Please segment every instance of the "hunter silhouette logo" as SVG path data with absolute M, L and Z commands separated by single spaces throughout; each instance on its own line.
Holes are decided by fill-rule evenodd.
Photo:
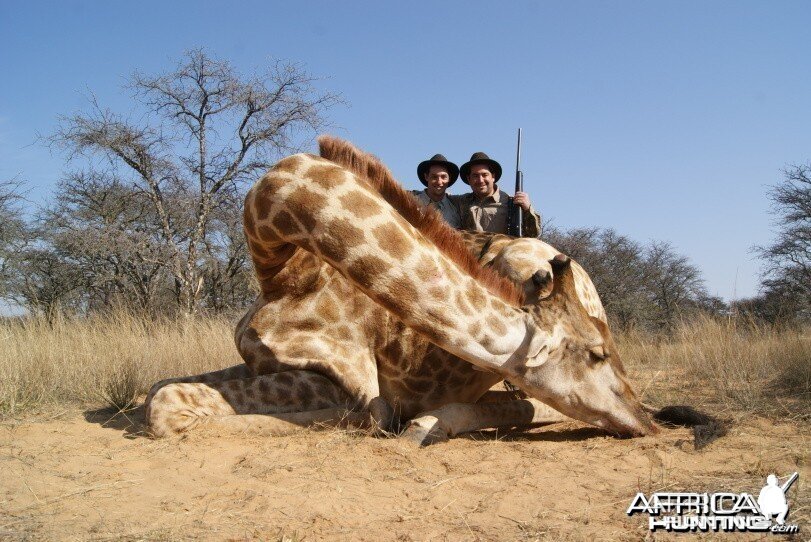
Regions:
M 799 525 L 785 524 L 789 509 L 786 493 L 800 476 L 796 471 L 781 486 L 776 475 L 770 474 L 756 501 L 752 494 L 727 492 L 709 493 L 652 493 L 649 498 L 643 493 L 637 493 L 626 512 L 630 516 L 636 513 L 649 513 L 649 530 L 654 531 L 661 529 L 670 532 L 758 532 L 769 531 L 780 534 L 790 534 L 799 532 Z
M 789 508 L 785 493 L 799 476 L 796 471 L 782 486 L 778 486 L 778 480 L 775 474 L 770 474 L 767 478 L 767 484 L 760 492 L 757 502 L 762 514 L 769 519 L 776 515 L 776 520 L 778 525 L 784 525 L 786 516 Z

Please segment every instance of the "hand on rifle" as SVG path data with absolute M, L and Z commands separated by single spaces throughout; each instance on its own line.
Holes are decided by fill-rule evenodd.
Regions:
M 523 210 L 528 212 L 530 208 L 530 200 L 528 194 L 520 191 L 515 193 L 514 200 L 513 200 L 516 205 L 520 206 Z

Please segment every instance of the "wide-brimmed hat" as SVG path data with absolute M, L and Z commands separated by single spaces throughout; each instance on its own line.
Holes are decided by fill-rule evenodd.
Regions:
M 472 165 L 481 163 L 489 166 L 491 173 L 494 175 L 496 183 L 499 180 L 502 174 L 502 169 L 499 163 L 489 158 L 488 155 L 483 152 L 474 152 L 469 161 L 464 164 L 460 167 L 461 179 L 467 184 L 469 184 L 467 178 L 470 172 L 470 169 Z
M 459 168 L 453 163 L 449 161 L 441 154 L 436 154 L 430 159 L 422 162 L 418 165 L 417 170 L 418 178 L 423 185 L 427 186 L 424 176 L 429 170 L 432 165 L 438 165 L 446 168 L 448 172 L 450 180 L 448 187 L 449 187 L 455 183 L 459 175 Z

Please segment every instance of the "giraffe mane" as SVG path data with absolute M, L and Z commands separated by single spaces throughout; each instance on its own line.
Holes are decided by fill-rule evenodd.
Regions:
M 460 234 L 446 223 L 439 212 L 429 207 L 422 207 L 414 196 L 402 187 L 387 167 L 375 156 L 360 150 L 349 142 L 333 136 L 323 135 L 318 138 L 320 156 L 342 166 L 370 184 L 394 209 L 426 238 L 432 242 L 442 253 L 483 286 L 491 293 L 513 306 L 518 307 L 523 304 L 523 293 L 510 281 L 488 268 L 483 268 L 467 248 Z

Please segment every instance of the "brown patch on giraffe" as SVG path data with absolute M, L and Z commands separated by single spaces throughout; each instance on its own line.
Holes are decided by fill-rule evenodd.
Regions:
M 178 398 L 182 404 L 190 404 L 190 398 L 191 394 L 190 394 L 185 391 L 183 386 L 177 386 L 176 390 L 176 394 Z
M 451 228 L 437 211 L 431 208 L 423 208 L 412 194 L 403 189 L 386 167 L 375 156 L 363 152 L 347 142 L 331 136 L 322 136 L 318 139 L 321 156 L 345 167 L 370 184 L 406 220 L 416 228 L 444 254 L 489 291 L 516 308 L 523 304 L 523 294 L 514 284 L 490 269 L 483 268 L 469 251 L 459 232 Z
M 257 238 L 257 236 L 254 216 L 255 212 L 252 205 L 246 204 L 243 210 L 243 230 L 245 234 L 249 241 L 253 239 Z
M 445 311 L 435 309 L 431 309 L 427 310 L 427 314 L 431 319 L 435 320 L 442 329 L 451 328 L 455 325 L 452 319 L 448 317 L 448 313 Z
M 257 387 L 260 394 L 264 397 L 268 395 L 270 391 L 270 387 L 268 383 L 265 378 L 260 378 Z
M 311 318 L 308 318 L 297 321 L 291 325 L 298 331 L 318 331 L 324 328 L 323 323 L 315 319 Z
M 301 227 L 291 214 L 281 209 L 273 218 L 271 222 L 274 228 L 283 236 L 295 235 L 301 232 Z M 260 233 L 261 237 L 267 239 L 272 230 L 264 226 L 260 226 Z M 261 230 L 267 230 L 264 232 Z
M 396 223 L 388 222 L 375 228 L 372 232 L 376 239 L 379 246 L 397 261 L 404 261 L 412 253 L 414 249 L 412 241 L 406 236 Z
M 361 191 L 356 190 L 345 194 L 339 198 L 342 207 L 361 219 L 365 219 L 379 214 L 381 210 L 381 206 L 373 199 Z
M 335 302 L 329 295 L 320 295 L 315 307 L 316 313 L 329 322 L 333 322 L 339 319 L 341 314 L 337 304 Z
M 320 251 L 327 259 L 338 263 L 343 262 L 348 254 L 349 249 L 365 243 L 365 232 L 361 229 L 355 226 L 347 219 L 340 218 L 330 222 L 328 227 L 323 236 L 318 242 Z
M 466 298 L 462 292 L 457 290 L 454 295 L 456 303 L 455 304 L 455 308 L 461 311 L 464 316 L 472 316 L 475 312 L 470 305 Z
M 480 334 L 482 330 L 481 324 L 478 321 L 474 321 L 473 323 L 468 326 L 468 330 L 470 333 L 472 337 L 478 337 Z
M 311 182 L 320 186 L 327 190 L 331 190 L 338 186 L 347 182 L 345 169 L 338 167 L 331 163 L 325 163 L 312 166 L 308 169 L 305 175 Z
M 450 375 L 451 371 L 447 366 L 443 366 L 435 373 L 434 377 L 437 382 L 445 382 Z
M 388 309 L 400 314 L 409 312 L 418 304 L 420 295 L 416 287 L 404 277 L 398 277 L 397 279 L 390 281 L 386 292 L 380 294 L 380 302 Z
M 440 270 L 434 261 L 426 255 L 421 256 L 416 272 L 421 282 L 425 283 L 434 280 L 440 276 Z
M 291 211 L 293 215 L 304 227 L 308 231 L 312 231 L 317 224 L 317 220 L 316 216 L 320 210 L 326 207 L 329 203 L 328 197 L 312 191 L 303 186 L 299 186 L 291 192 L 287 199 L 286 204 Z
M 467 380 L 467 375 L 463 373 L 458 371 L 453 371 L 446 381 L 448 387 L 457 387 L 463 385 Z
M 274 165 L 271 171 L 275 171 L 293 174 L 295 174 L 304 163 L 304 156 L 301 154 L 297 154 L 282 159 Z
M 487 299 L 478 289 L 472 288 L 466 289 L 466 296 L 468 301 L 475 311 L 476 310 L 481 309 L 487 306 Z
M 335 335 L 340 339 L 345 341 L 349 341 L 353 339 L 354 335 L 349 327 L 345 325 L 342 325 L 335 328 Z
M 292 400 L 292 395 L 291 390 L 289 386 L 276 386 L 273 392 L 271 399 L 276 403 L 280 405 L 287 405 L 291 404 Z
M 266 218 L 270 212 L 272 205 L 273 199 L 277 190 L 272 181 L 272 177 L 269 173 L 259 181 L 256 186 L 250 190 L 246 198 L 244 214 L 254 210 L 256 218 L 261 220 Z
M 400 365 L 401 362 L 405 361 L 404 359 L 402 346 L 400 341 L 391 341 L 382 348 L 380 355 L 394 365 Z M 381 368 L 388 368 L 391 366 L 385 364 Z
M 347 271 L 348 275 L 355 281 L 366 287 L 373 285 L 377 280 L 383 276 L 390 266 L 382 259 L 373 255 L 364 255 L 355 260 L 349 267 Z
M 435 381 L 428 379 L 418 379 L 412 378 L 404 381 L 406 388 L 413 392 L 420 394 L 424 394 L 429 392 L 434 389 L 435 385 Z
M 286 372 L 282 372 L 275 375 L 275 382 L 281 387 L 291 387 L 294 382 L 293 376 Z
M 336 387 L 331 381 L 324 379 L 315 382 L 315 392 L 318 397 L 328 400 L 331 403 L 338 404 L 339 399 Z
M 436 286 L 429 288 L 426 290 L 429 296 L 435 301 L 440 302 L 447 301 L 449 298 L 449 293 L 447 288 L 443 288 Z
M 297 397 L 303 404 L 307 405 L 313 401 L 316 397 L 313 391 L 309 382 L 301 383 L 296 387 L 296 393 Z
M 419 331 L 431 342 L 435 344 L 446 344 L 450 341 L 450 337 L 446 331 L 433 327 L 429 328 L 421 328 L 417 331 Z
M 486 324 L 493 333 L 498 336 L 504 336 L 507 332 L 507 327 L 499 319 L 492 315 L 489 315 L 486 319 Z

